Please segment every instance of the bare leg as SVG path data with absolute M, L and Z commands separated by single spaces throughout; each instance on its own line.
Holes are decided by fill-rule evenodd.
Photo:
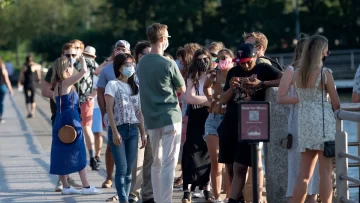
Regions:
M 92 132 L 91 126 L 83 126 L 82 124 L 83 133 L 84 131 L 86 145 L 88 150 L 94 150 L 94 134 Z
M 31 103 L 31 114 L 34 115 L 35 113 L 36 107 L 36 103 L 34 102 L 35 103 Z
M 95 152 L 96 150 L 95 156 L 100 157 L 101 153 L 102 146 L 103 142 L 103 138 L 101 133 L 99 132 L 95 133 L 94 132 L 95 142 Z
M 332 201 L 333 187 L 332 180 L 333 162 L 332 158 L 328 158 L 323 156 L 323 151 L 319 151 L 318 153 L 319 161 L 319 171 L 321 171 L 320 176 L 320 198 L 323 203 L 331 203 Z
M 106 168 L 107 176 L 106 180 L 108 180 L 112 181 L 112 175 L 114 168 L 114 162 L 113 157 L 111 153 L 110 147 L 111 146 L 107 145 L 106 152 L 105 151 L 105 156 Z
M 83 170 L 79 171 L 79 173 L 83 188 L 84 187 L 88 187 L 90 186 L 88 181 L 87 178 L 85 167 Z
M 308 188 L 308 184 L 312 176 L 315 166 L 317 159 L 317 151 L 315 151 L 307 150 L 306 152 L 302 152 L 301 155 L 300 168 L 296 183 L 293 194 L 293 199 L 292 203 L 301 203 L 305 202 L 307 192 Z M 332 188 L 332 184 L 330 184 L 331 186 Z M 321 184 L 320 187 L 321 189 Z
M 221 189 L 222 177 L 222 164 L 219 164 L 218 162 L 219 144 L 219 140 L 218 136 L 214 135 L 207 135 L 206 137 L 206 141 L 211 162 L 211 180 L 213 191 L 214 196 L 216 200 L 220 198 Z
M 67 175 L 59 175 L 59 179 L 62 183 L 64 188 L 69 188 L 70 186 L 67 180 L 68 180 Z

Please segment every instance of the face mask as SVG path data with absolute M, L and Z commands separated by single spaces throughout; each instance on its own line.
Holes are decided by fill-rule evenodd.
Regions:
M 325 61 L 327 57 L 328 56 L 323 56 L 322 61 L 325 62 Z
M 122 74 L 128 78 L 130 78 L 135 72 L 135 68 L 132 66 L 127 66 L 129 67 L 124 67 L 122 71 Z
M 71 57 L 70 59 L 69 57 L 69 63 L 74 66 L 76 62 L 76 59 Z
M 183 70 L 185 68 L 183 66 L 177 58 L 176 62 L 177 66 L 178 66 L 179 70 Z
M 218 66 L 220 70 L 227 70 L 231 68 L 230 65 L 231 63 L 231 59 L 227 58 L 224 60 L 220 60 L 219 65 L 220 66 Z
M 169 43 L 168 39 L 166 43 L 164 46 L 163 52 L 164 51 L 168 48 L 169 44 Z
M 208 70 L 210 62 L 209 59 L 205 58 L 207 59 L 198 59 L 197 62 L 198 70 L 201 72 L 206 72 Z

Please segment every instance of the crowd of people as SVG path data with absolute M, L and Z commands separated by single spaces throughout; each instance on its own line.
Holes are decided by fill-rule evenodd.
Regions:
M 171 203 L 173 188 L 182 185 L 183 191 L 182 203 L 191 203 L 197 187 L 205 201 L 219 203 L 225 202 L 232 203 L 244 202 L 243 190 L 247 179 L 248 170 L 252 165 L 250 144 L 238 141 L 238 103 L 250 101 L 265 101 L 266 89 L 278 86 L 278 103 L 290 106 L 288 130 L 292 137 L 292 147 L 288 149 L 288 186 L 286 195 L 291 203 L 304 202 L 317 202 L 316 195 L 319 194 L 322 202 L 332 203 L 332 159 L 323 155 L 325 142 L 335 140 L 335 119 L 332 112 L 340 108 L 340 103 L 331 71 L 322 65 L 329 53 L 328 42 L 324 36 L 316 35 L 300 39 L 296 45 L 293 63 L 287 67 L 265 56 L 268 43 L 266 36 L 261 32 L 244 33 L 244 43 L 237 46 L 236 53 L 227 48 L 220 42 L 213 42 L 206 47 L 195 43 L 187 43 L 176 51 L 176 60 L 169 54 L 165 52 L 169 45 L 168 26 L 156 22 L 146 29 L 147 40 L 139 41 L 133 50 L 125 39 L 116 42 L 109 57 L 100 66 L 96 62 L 96 51 L 94 47 L 84 45 L 80 40 L 73 40 L 63 45 L 61 53 L 47 73 L 42 84 L 42 95 L 50 99 L 51 119 L 53 124 L 50 173 L 60 177 L 55 190 L 65 194 L 98 194 L 103 193 L 88 182 L 85 168 L 88 162 L 92 170 L 99 170 L 102 141 L 101 132 L 106 129 L 108 141 L 105 153 L 105 161 L 107 176 L 101 188 L 109 188 L 115 186 L 117 194 L 105 200 L 132 203 L 142 199 L 142 203 Z M 30 75 L 38 70 L 37 66 L 29 56 L 21 72 L 19 84 L 24 86 L 25 95 L 29 118 L 33 117 L 35 107 L 33 85 Z M 263 173 L 262 160 L 258 159 L 259 176 L 257 184 L 260 200 L 262 203 Z M 11 90 L 6 71 L 1 67 L 0 90 L 6 86 Z M 182 176 L 175 178 L 175 168 L 178 162 L 180 158 Z M 82 184 L 77 184 L 69 175 L 78 171 Z M 75 135 L 71 141 L 63 141 L 63 133 L 69 137 Z M 226 200 L 220 197 L 223 188 L 226 194 Z M 226 176 L 222 177 L 223 165 L 226 169 Z M 3 111 L 0 104 L 0 120 Z

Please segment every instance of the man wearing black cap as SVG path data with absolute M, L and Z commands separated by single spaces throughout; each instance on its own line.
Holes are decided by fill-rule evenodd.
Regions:
M 220 99 L 222 103 L 227 105 L 227 107 L 223 122 L 219 128 L 219 157 L 219 163 L 234 164 L 234 171 L 233 182 L 238 184 L 231 184 L 231 191 L 229 203 L 236 203 L 244 187 L 248 168 L 251 167 L 251 146 L 247 144 L 237 142 L 238 128 L 238 103 L 245 101 L 264 101 L 266 88 L 271 87 L 278 86 L 282 74 L 279 70 L 268 64 L 264 63 L 256 64 L 256 48 L 251 44 L 241 44 L 237 50 L 238 61 L 239 65 L 231 69 L 228 74 L 224 88 L 224 93 L 222 94 Z M 259 189 L 263 186 L 259 184 Z M 258 196 L 261 199 L 262 194 Z M 260 189 L 259 193 L 263 193 Z

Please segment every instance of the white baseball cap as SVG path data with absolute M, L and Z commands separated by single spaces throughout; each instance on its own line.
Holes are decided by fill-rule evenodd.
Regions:
M 120 40 L 115 43 L 115 48 L 119 47 L 123 47 L 129 50 L 130 50 L 130 43 L 128 41 L 124 40 Z
M 95 55 L 96 52 L 96 49 L 95 48 L 91 46 L 87 46 L 84 50 L 83 54 L 85 54 L 91 56 L 96 57 L 96 53 Z

